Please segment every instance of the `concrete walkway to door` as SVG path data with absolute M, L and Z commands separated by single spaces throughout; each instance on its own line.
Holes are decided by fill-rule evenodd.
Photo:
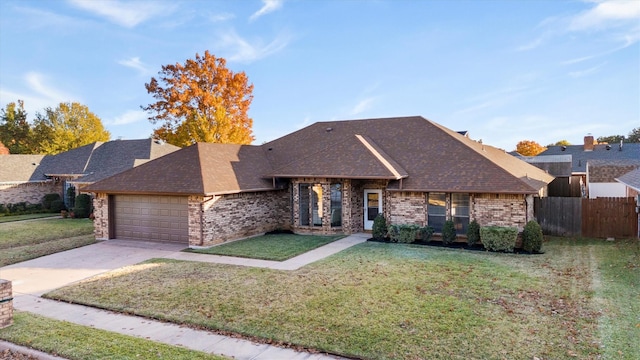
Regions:
M 173 324 L 77 305 L 44 299 L 39 296 L 49 291 L 96 275 L 153 258 L 165 258 L 192 261 L 198 261 L 270 268 L 280 270 L 294 270 L 365 241 L 370 236 L 366 234 L 355 234 L 339 240 L 283 262 L 278 262 L 181 252 L 184 246 L 174 244 L 148 243 L 135 241 L 111 240 L 79 248 L 0 268 L 0 278 L 13 281 L 14 306 L 17 310 L 26 311 L 52 318 L 101 329 L 144 338 L 172 345 L 182 346 L 191 349 L 246 360 L 289 359 L 340 359 L 335 356 L 302 352 L 220 335 L 208 331 L 196 330 Z

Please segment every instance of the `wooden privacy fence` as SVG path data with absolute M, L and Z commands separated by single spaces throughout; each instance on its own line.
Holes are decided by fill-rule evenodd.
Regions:
M 579 236 L 605 238 L 610 237 L 619 238 L 636 237 L 638 232 L 638 216 L 635 210 L 637 205 L 634 198 L 600 198 L 592 199 L 549 197 L 545 198 L 536 198 L 534 202 L 534 213 L 545 234 L 559 236 Z

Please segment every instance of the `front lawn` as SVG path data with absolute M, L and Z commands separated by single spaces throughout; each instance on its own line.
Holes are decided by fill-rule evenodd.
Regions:
M 0 216 L 0 223 L 9 222 L 28 220 L 35 219 L 46 218 L 50 218 L 59 216 L 59 214 L 51 213 L 36 213 L 36 214 L 14 215 L 6 215 Z
M 57 218 L 32 221 L 24 221 L 0 223 L 0 267 L 55 253 L 90 244 L 96 242 L 93 232 L 93 222 L 88 219 L 61 219 Z
M 349 356 L 372 359 L 473 358 L 477 359 L 498 358 L 523 359 L 597 358 L 604 355 L 631 360 L 640 357 L 637 340 L 640 336 L 637 315 L 640 311 L 637 295 L 640 291 L 640 254 L 638 241 L 616 241 L 555 239 L 546 244 L 544 255 L 520 255 L 462 251 L 398 244 L 365 243 L 295 271 L 284 271 L 158 259 L 122 269 L 49 293 L 49 297 L 195 326 L 237 333 L 272 341 L 283 342 Z
M 301 235 L 289 234 L 269 234 L 267 235 L 245 239 L 205 249 L 188 249 L 184 251 L 200 253 L 241 257 L 279 261 L 283 261 L 345 237 L 341 235 L 336 236 Z
M 73 360 L 123 359 L 182 359 L 186 360 L 195 359 L 224 360 L 224 357 L 212 355 L 134 337 L 51 319 L 26 312 L 15 312 L 14 317 L 14 325 L 0 330 L 0 339 Z

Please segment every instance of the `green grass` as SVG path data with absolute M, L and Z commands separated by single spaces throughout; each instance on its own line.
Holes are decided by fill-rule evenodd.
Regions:
M 185 251 L 200 253 L 241 257 L 280 261 L 286 260 L 337 240 L 345 236 L 334 236 L 300 235 L 288 234 L 271 234 L 262 236 L 245 239 L 205 249 L 189 249 Z
M 36 213 L 36 214 L 14 215 L 8 215 L 0 216 L 0 223 L 19 221 L 25 220 L 45 218 L 58 216 L 60 214 L 52 213 Z
M 15 312 L 14 317 L 14 325 L 0 330 L 0 339 L 73 360 L 114 359 L 185 359 L 199 359 L 224 360 L 224 357 L 217 356 L 168 345 L 147 340 L 51 319 L 25 312 Z
M 637 359 L 636 339 L 640 337 L 637 306 L 621 309 L 638 299 L 639 268 L 622 263 L 638 264 L 637 240 L 610 243 L 603 241 L 554 239 L 544 244 L 545 255 L 517 255 L 442 249 L 400 244 L 365 243 L 298 270 L 289 272 L 273 270 L 157 259 L 122 269 L 49 293 L 48 297 L 90 305 L 193 326 L 215 329 L 356 357 L 371 359 L 526 359 L 599 358 L 613 348 L 611 358 Z M 611 260 L 618 264 L 604 269 Z
M 0 266 L 4 266 L 86 245 L 96 242 L 93 233 L 93 221 L 86 219 L 46 219 L 35 221 L 0 223 Z

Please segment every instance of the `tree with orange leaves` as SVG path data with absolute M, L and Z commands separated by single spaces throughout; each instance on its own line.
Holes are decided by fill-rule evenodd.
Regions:
M 522 140 L 516 146 L 516 151 L 520 154 L 524 156 L 535 156 L 547 149 L 538 143 L 534 141 Z
M 177 146 L 186 146 L 199 142 L 250 144 L 254 139 L 252 132 L 252 120 L 247 113 L 252 100 L 253 85 L 249 83 L 245 72 L 235 73 L 226 68 L 226 59 L 216 57 L 205 50 L 204 56 L 196 55 L 195 59 L 188 59 L 185 64 L 165 65 L 159 73 L 159 79 L 152 77 L 150 82 L 144 85 L 157 102 L 141 108 L 151 114 L 149 120 L 155 124 L 161 123 L 160 127 L 154 130 L 154 137 Z

